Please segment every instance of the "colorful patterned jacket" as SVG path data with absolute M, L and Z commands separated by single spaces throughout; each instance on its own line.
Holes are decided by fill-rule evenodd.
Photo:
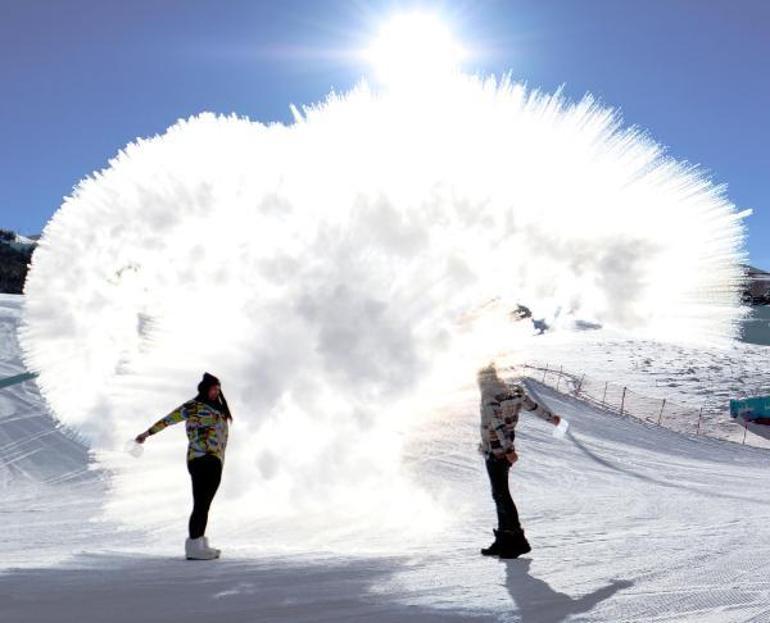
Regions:
M 493 456 L 500 458 L 514 449 L 515 429 L 521 409 L 528 411 L 549 422 L 555 422 L 556 418 L 550 411 L 534 402 L 526 393 L 520 385 L 514 385 L 498 393 L 482 394 L 480 409 L 481 413 L 481 443 L 479 447 L 480 452 L 488 457 Z
M 151 426 L 148 431 L 151 435 L 159 432 L 169 426 L 182 421 L 186 421 L 186 431 L 189 442 L 187 457 L 188 462 L 208 454 L 213 455 L 224 461 L 225 450 L 229 431 L 228 421 L 224 414 L 209 405 L 194 400 L 185 403 Z

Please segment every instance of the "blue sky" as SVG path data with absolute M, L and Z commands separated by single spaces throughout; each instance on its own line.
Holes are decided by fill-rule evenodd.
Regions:
M 205 111 L 242 114 L 261 121 L 290 121 L 288 103 L 310 103 L 323 97 L 330 89 L 347 90 L 368 70 L 350 53 L 366 46 L 383 19 L 399 9 L 424 8 L 443 14 L 458 37 L 477 51 L 467 70 L 500 73 L 511 69 L 514 77 L 549 91 L 563 84 L 568 95 L 577 99 L 588 90 L 622 111 L 627 123 L 646 127 L 675 157 L 703 165 L 718 183 L 727 183 L 729 197 L 740 207 L 755 210 L 748 222 L 748 250 L 753 264 L 770 269 L 770 3 L 765 0 L 619 0 L 399 2 L 296 0 L 271 1 L 93 0 L 0 0 L 0 227 L 27 233 L 38 233 L 76 182 L 90 172 L 106 165 L 108 159 L 133 138 L 159 133 L 179 118 Z

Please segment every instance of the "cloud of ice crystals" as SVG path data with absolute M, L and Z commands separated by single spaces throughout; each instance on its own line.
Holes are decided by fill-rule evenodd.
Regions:
M 474 368 L 516 345 L 508 311 L 521 302 L 556 329 L 569 330 L 576 320 L 698 342 L 730 335 L 740 314 L 735 295 L 743 237 L 741 213 L 698 169 L 665 157 L 660 146 L 638 129 L 624 127 L 616 113 L 587 97 L 576 104 L 505 80 L 458 75 L 434 90 L 378 92 L 363 85 L 298 112 L 291 126 L 204 114 L 176 123 L 162 135 L 128 144 L 104 169 L 84 179 L 48 224 L 34 258 L 26 289 L 26 318 L 22 339 L 29 365 L 40 372 L 39 384 L 58 418 L 90 437 L 100 462 L 115 469 L 112 506 L 129 523 L 158 525 L 173 517 L 183 526 L 189 499 L 182 425 L 149 439 L 143 460 L 133 463 L 116 449 L 191 395 L 204 369 L 220 376 L 235 415 L 222 492 L 214 507 L 232 527 L 271 518 L 304 516 L 317 534 L 355 518 L 378 525 L 413 525 L 417 511 L 433 522 L 431 494 L 413 486 L 403 469 L 403 445 L 449 379 L 474 378 Z M 430 456 L 430 434 L 417 443 Z

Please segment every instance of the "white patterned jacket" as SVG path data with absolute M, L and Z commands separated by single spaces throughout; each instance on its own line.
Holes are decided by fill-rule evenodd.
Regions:
M 514 449 L 515 429 L 521 409 L 528 411 L 549 422 L 554 423 L 557 419 L 549 410 L 539 405 L 529 397 L 522 386 L 515 384 L 507 388 L 498 387 L 496 393 L 488 392 L 483 392 L 480 405 L 481 417 L 480 430 L 481 434 L 480 452 L 488 458 L 492 456 L 501 458 L 507 453 Z

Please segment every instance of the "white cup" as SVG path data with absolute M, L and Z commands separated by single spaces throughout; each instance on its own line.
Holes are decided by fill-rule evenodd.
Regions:
M 560 439 L 564 438 L 569 428 L 569 423 L 565 418 L 561 418 L 559 423 L 554 429 L 552 433 L 553 437 Z
M 143 452 L 143 446 L 132 439 L 127 442 L 124 449 L 129 454 L 135 458 L 139 458 Z

